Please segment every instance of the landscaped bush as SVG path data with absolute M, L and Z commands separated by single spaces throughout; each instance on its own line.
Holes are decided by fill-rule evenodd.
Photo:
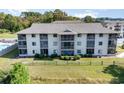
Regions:
M 40 54 L 36 54 L 35 53 L 34 58 L 40 58 L 42 56 Z
M 79 55 L 75 55 L 74 58 L 74 60 L 78 60 L 82 57 Z
M 60 56 L 60 59 L 63 60 L 64 60 L 64 56 Z
M 40 53 L 39 58 L 42 58 L 47 57 L 45 56 L 41 54 Z
M 63 60 L 78 60 L 82 57 L 80 55 L 76 55 L 74 56 L 60 56 L 60 59 Z
M 70 60 L 70 57 L 69 56 L 65 56 L 64 60 L 65 59 L 66 60 Z
M 58 57 L 58 55 L 57 54 L 53 54 L 49 57 L 54 58 Z

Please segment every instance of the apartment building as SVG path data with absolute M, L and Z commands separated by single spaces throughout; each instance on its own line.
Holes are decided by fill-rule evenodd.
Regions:
M 18 42 L 19 56 L 34 56 L 36 53 L 46 55 L 58 54 L 59 55 L 69 55 L 84 54 L 101 55 L 99 56 L 107 55 L 111 55 L 116 53 L 116 48 L 117 38 L 118 32 L 104 27 L 99 23 L 74 23 L 68 22 L 66 23 L 56 22 L 54 23 L 48 23 L 34 24 L 33 23 L 31 27 L 18 32 Z
M 124 38 L 124 21 L 104 21 L 104 27 L 108 28 L 112 30 L 114 30 L 120 33 L 119 37 L 120 36 L 122 38 Z

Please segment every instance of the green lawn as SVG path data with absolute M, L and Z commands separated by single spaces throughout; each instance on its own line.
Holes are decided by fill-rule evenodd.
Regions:
M 2 57 L 0 57 L 0 69 L 4 71 L 7 70 L 9 70 L 15 62 L 25 62 L 25 63 L 29 62 L 31 64 L 26 64 L 27 68 L 28 66 L 30 76 L 31 76 L 32 83 L 110 83 L 111 79 L 115 78 L 112 75 L 108 74 L 102 72 L 107 65 L 102 66 L 100 65 L 69 65 L 62 65 L 65 64 L 65 61 L 60 61 L 59 59 L 47 60 L 35 60 L 32 58 L 15 58 L 15 57 L 18 53 L 17 49 L 16 49 L 7 54 Z M 108 63 L 112 64 L 113 61 L 120 62 L 124 62 L 124 59 L 120 58 L 82 58 L 78 61 L 89 63 L 87 62 L 100 63 L 102 61 L 104 61 L 104 63 Z M 55 65 L 56 60 L 57 62 L 58 60 L 59 64 L 63 64 L 61 65 Z M 76 61 L 71 61 L 71 63 L 76 63 Z M 46 64 L 44 66 L 44 62 L 48 64 Z M 39 63 L 34 63 L 37 62 Z M 70 64 L 70 61 L 69 62 Z M 50 65 L 51 64 L 53 65 Z
M 51 66 L 47 65 L 43 66 L 44 65 L 35 66 L 32 65 L 28 66 L 30 74 L 32 81 L 32 83 L 109 83 L 113 77 L 111 75 L 103 73 L 104 67 L 102 66 Z
M 0 33 L 0 38 L 17 38 L 17 35 L 16 34 L 6 33 Z

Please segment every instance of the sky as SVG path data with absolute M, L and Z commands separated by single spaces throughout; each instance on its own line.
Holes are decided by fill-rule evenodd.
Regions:
M 64 11 L 69 15 L 72 16 L 74 16 L 82 18 L 88 15 L 94 17 L 95 18 L 100 17 L 104 17 L 119 18 L 124 18 L 124 9 L 60 9 Z M 30 11 L 44 13 L 46 11 L 51 11 L 49 10 L 54 11 L 54 9 L 21 9 L 17 10 L 13 9 L 0 9 L 0 12 L 3 12 L 7 14 L 11 14 L 17 16 L 18 16 L 22 13 L 20 12 L 27 11 L 27 12 Z

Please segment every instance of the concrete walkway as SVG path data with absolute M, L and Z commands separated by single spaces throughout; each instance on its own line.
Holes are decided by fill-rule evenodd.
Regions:
M 115 56 L 119 58 L 124 58 L 124 52 L 122 53 L 121 53 L 117 55 Z

